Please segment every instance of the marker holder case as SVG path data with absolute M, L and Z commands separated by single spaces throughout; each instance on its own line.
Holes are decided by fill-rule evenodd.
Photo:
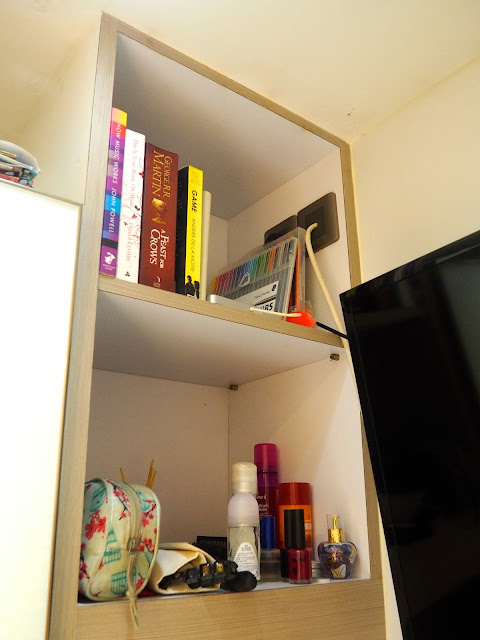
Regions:
M 291 304 L 292 288 L 297 291 L 296 295 L 303 299 L 304 285 L 304 265 L 305 257 L 304 230 L 298 228 L 273 241 L 252 250 L 241 259 L 227 266 L 213 279 L 210 293 L 228 299 L 235 300 L 247 309 L 253 307 L 286 314 Z M 296 265 L 298 273 L 295 277 Z M 302 234 L 303 238 L 299 239 Z

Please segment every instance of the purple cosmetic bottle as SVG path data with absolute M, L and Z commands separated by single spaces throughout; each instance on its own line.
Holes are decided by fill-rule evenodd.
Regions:
M 327 514 L 328 541 L 322 542 L 318 545 L 318 555 L 323 577 L 335 579 L 345 579 L 350 577 L 353 568 L 357 557 L 357 550 L 355 544 L 349 541 L 345 541 L 342 516 L 337 514 Z
M 257 497 L 260 518 L 267 516 L 273 516 L 275 519 L 275 537 L 278 542 L 280 537 L 278 501 L 279 494 L 277 448 L 275 444 L 271 443 L 259 443 L 254 445 L 254 463 L 257 467 L 257 486 L 258 490 Z

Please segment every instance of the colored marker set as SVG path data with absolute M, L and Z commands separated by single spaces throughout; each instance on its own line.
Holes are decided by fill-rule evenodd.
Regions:
M 291 233 L 254 250 L 237 262 L 227 267 L 213 279 L 211 287 L 211 294 L 236 301 L 246 308 L 254 307 L 287 314 L 291 295 L 294 272 L 298 259 L 299 240 L 296 233 Z

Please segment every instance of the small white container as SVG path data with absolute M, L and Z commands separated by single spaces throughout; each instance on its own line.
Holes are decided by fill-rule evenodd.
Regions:
M 236 563 L 239 571 L 249 571 L 260 581 L 260 549 L 259 534 L 260 524 L 258 503 L 256 499 L 257 487 L 257 468 L 253 463 L 241 462 L 233 464 L 232 471 L 232 485 L 233 495 L 228 504 L 228 531 L 227 535 L 228 541 L 228 559 Z

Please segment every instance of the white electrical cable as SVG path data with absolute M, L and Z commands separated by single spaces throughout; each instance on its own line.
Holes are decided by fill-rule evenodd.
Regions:
M 313 268 L 318 281 L 328 305 L 338 330 L 343 333 L 344 331 L 343 327 L 332 300 L 314 254 L 311 242 L 311 232 L 317 227 L 317 223 L 314 223 L 307 228 L 305 238 L 306 248 Z M 353 376 L 354 372 L 348 340 L 342 337 L 341 338 L 351 369 Z
M 263 313 L 285 317 L 299 317 L 303 314 L 297 312 L 287 313 L 277 312 L 270 310 L 254 307 L 250 307 L 249 310 L 251 311 L 255 311 Z
M 311 233 L 318 225 L 314 223 L 307 228 L 305 238 L 306 248 L 313 268 L 319 284 L 333 317 L 337 329 L 340 333 L 344 333 L 344 329 L 341 322 L 323 277 L 321 273 L 316 259 L 313 250 L 311 242 Z M 296 312 L 290 313 L 282 313 L 254 307 L 250 307 L 249 311 L 256 311 L 269 314 L 287 317 L 298 317 L 302 315 Z M 354 370 L 348 340 L 339 335 L 347 356 L 352 373 L 355 379 Z

